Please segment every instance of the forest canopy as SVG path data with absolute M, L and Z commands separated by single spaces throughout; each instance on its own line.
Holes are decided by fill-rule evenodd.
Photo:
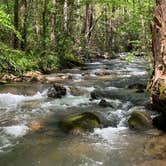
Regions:
M 29 70 L 39 70 L 43 72 L 51 72 L 62 67 L 71 67 L 75 65 L 80 65 L 83 63 L 83 59 L 107 53 L 111 58 L 115 57 L 116 53 L 123 52 L 134 52 L 138 54 L 151 52 L 149 47 L 151 40 L 149 24 L 152 18 L 155 2 L 154 0 L 146 0 L 142 1 L 138 0 L 62 0 L 1 0 L 0 5 L 0 72 L 17 73 L 22 73 Z

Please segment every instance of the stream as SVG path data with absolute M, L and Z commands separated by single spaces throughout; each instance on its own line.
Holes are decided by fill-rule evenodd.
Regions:
M 139 165 L 150 158 L 145 153 L 144 147 L 149 138 L 153 138 L 159 132 L 153 129 L 142 132 L 129 130 L 127 121 L 130 114 L 133 110 L 137 110 L 148 111 L 153 114 L 143 106 L 148 102 L 149 98 L 148 93 L 138 93 L 127 88 L 130 85 L 135 83 L 146 84 L 149 76 L 146 70 L 147 63 L 142 57 L 136 57 L 131 63 L 125 60 L 126 54 L 120 54 L 117 59 L 111 60 L 100 60 L 87 63 L 84 68 L 65 69 L 60 73 L 69 74 L 73 77 L 65 81 L 58 81 L 68 89 L 67 95 L 60 99 L 52 99 L 47 97 L 47 90 L 52 85 L 37 83 L 22 83 L 1 85 L 0 90 L 0 166 L 88 166 L 128 166 Z M 85 112 L 83 111 L 97 112 L 101 113 L 108 121 L 112 122 L 112 126 L 101 129 L 97 128 L 92 132 L 88 132 L 82 135 L 67 134 L 61 131 L 57 125 L 59 118 L 67 114 L 74 112 Z M 104 92 L 98 99 L 90 101 L 90 93 L 95 90 Z M 98 104 L 103 97 L 110 102 L 113 107 L 100 107 Z M 49 74 L 49 80 L 54 79 L 55 74 Z M 101 72 L 110 73 L 102 75 Z M 76 92 L 71 92 L 72 90 Z

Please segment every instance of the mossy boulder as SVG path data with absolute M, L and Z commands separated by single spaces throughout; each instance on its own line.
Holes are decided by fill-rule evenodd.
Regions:
M 138 110 L 134 111 L 133 111 L 130 116 L 128 120 L 128 122 L 130 129 L 141 130 L 145 130 L 151 128 L 152 128 L 152 120 L 149 114 L 145 112 L 141 111 L 136 111 Z
M 82 113 L 75 113 L 71 115 L 69 115 L 65 117 L 59 122 L 59 126 L 63 131 L 73 133 L 82 133 L 86 131 L 91 131 L 95 128 L 99 128 L 102 127 L 101 121 L 99 117 L 95 114 L 90 112 L 84 112 Z

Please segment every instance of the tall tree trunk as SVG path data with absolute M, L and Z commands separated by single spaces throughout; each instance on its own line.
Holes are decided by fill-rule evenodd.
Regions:
M 43 43 L 43 47 L 44 53 L 45 55 L 46 45 L 46 27 L 47 25 L 46 20 L 47 6 L 47 0 L 44 0 L 43 5 L 42 21 L 42 25 L 43 29 L 42 36 L 43 40 L 42 38 L 43 42 L 42 40 Z
M 93 25 L 93 17 L 94 9 L 93 4 L 90 5 L 90 9 L 89 16 L 90 14 L 89 19 L 88 33 L 87 31 L 88 35 L 87 38 L 88 36 L 88 43 L 90 43 L 90 41 L 92 33 L 91 29 Z
M 166 113 L 166 71 L 166 0 L 157 0 L 157 6 L 155 11 L 155 15 L 153 20 L 151 24 L 152 36 L 152 46 L 153 50 L 154 66 L 154 71 L 152 81 L 151 89 L 151 93 L 152 101 L 154 105 L 158 110 L 163 111 Z
M 27 0 L 22 0 L 22 4 L 23 2 L 21 9 L 23 15 L 22 22 L 22 39 L 23 39 L 21 43 L 21 48 L 24 52 L 26 50 L 27 42 Z
M 64 20 L 63 18 L 64 22 L 64 32 L 67 33 L 68 31 L 68 1 L 66 0 L 64 0 L 63 10 L 63 14 Z
M 85 6 L 85 9 L 84 20 L 82 32 L 83 35 L 84 33 L 85 38 L 88 31 L 89 21 L 89 3 L 87 2 Z
M 80 31 L 80 25 L 81 15 L 80 4 L 80 0 L 77 0 L 77 19 L 78 17 L 77 22 L 77 28 L 79 34 Z
M 19 0 L 15 0 L 14 3 L 14 25 L 16 30 L 20 29 L 19 28 Z M 19 43 L 18 39 L 15 33 L 14 35 L 13 44 L 13 48 L 16 49 L 18 49 Z
M 52 6 L 54 10 L 52 11 L 54 11 L 51 15 L 51 28 L 52 28 L 50 36 L 51 42 L 53 46 L 55 43 L 55 29 L 56 19 L 56 15 L 55 11 L 56 9 L 55 10 L 56 6 L 56 0 L 52 0 Z
M 40 36 L 40 26 L 39 19 L 40 21 L 39 14 L 39 2 L 40 1 L 36 0 L 34 2 L 34 10 L 36 10 L 32 12 L 34 12 L 34 20 L 35 28 L 35 32 L 37 36 L 37 40 L 39 40 Z

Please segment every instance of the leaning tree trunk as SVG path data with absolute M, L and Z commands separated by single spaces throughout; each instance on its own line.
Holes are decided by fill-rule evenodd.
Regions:
M 152 102 L 156 109 L 162 112 L 166 113 L 166 0 L 157 0 L 157 6 L 155 12 L 154 18 L 151 24 L 152 36 L 152 46 L 153 50 L 154 66 L 154 71 L 152 81 L 151 92 Z

